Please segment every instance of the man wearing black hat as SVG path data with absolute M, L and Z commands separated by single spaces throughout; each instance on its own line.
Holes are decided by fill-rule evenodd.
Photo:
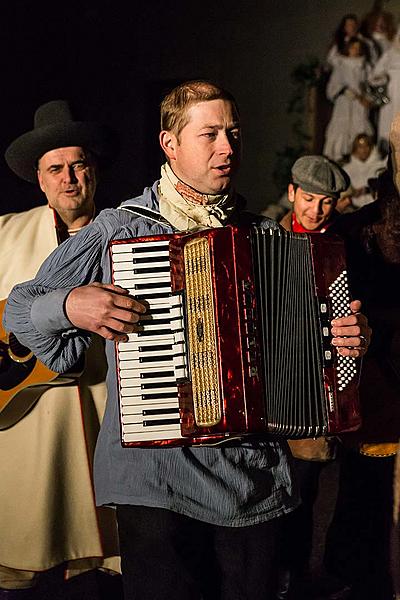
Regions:
M 37 395 L 33 395 L 34 387 L 24 391 L 27 404 L 18 412 L 12 399 L 0 414 L 0 444 L 0 598 L 35 597 L 33 588 L 40 581 L 39 573 L 63 563 L 67 577 L 98 566 L 119 571 L 118 546 L 113 510 L 95 507 L 91 469 L 94 447 L 104 409 L 106 394 L 105 380 L 106 364 L 102 342 L 98 337 L 87 353 L 85 370 L 79 379 L 74 379 L 69 386 L 48 386 Z M 0 216 L 1 257 L 0 262 L 0 297 L 5 298 L 16 283 L 33 277 L 44 260 L 59 244 L 92 221 L 95 212 L 94 195 L 96 190 L 98 166 L 112 159 L 114 152 L 114 141 L 108 129 L 96 123 L 74 120 L 67 101 L 57 100 L 41 105 L 35 113 L 34 129 L 16 139 L 7 149 L 5 157 L 10 168 L 21 178 L 40 185 L 48 203 L 24 212 Z M 12 367 L 10 362 L 4 361 L 3 368 Z
M 339 197 L 350 185 L 349 177 L 339 165 L 322 156 L 302 156 L 292 166 L 292 181 L 288 189 L 288 196 L 294 207 L 280 222 L 287 230 L 317 234 L 327 232 L 340 235 L 346 242 L 349 267 L 353 293 L 361 297 L 374 331 L 371 347 L 364 360 L 360 384 L 362 427 L 357 433 L 342 435 L 339 495 L 335 515 L 328 533 L 326 562 L 330 572 L 335 578 L 332 582 L 332 598 L 366 598 L 388 600 L 392 598 L 391 580 L 389 572 L 389 549 L 394 455 L 396 451 L 400 419 L 399 399 L 400 379 L 397 368 L 400 358 L 397 339 L 400 326 L 397 316 L 400 312 L 398 283 L 400 263 L 400 201 L 398 189 L 398 165 L 393 169 L 389 160 L 387 173 L 380 178 L 378 200 L 354 213 L 341 215 L 335 209 Z M 320 474 L 324 464 L 335 457 L 338 448 L 336 439 L 319 438 L 315 440 L 289 440 L 301 489 L 302 505 L 286 519 L 283 553 L 282 586 L 277 598 L 309 598 L 311 593 L 307 586 L 312 546 L 314 504 L 317 497 Z M 399 148 L 399 135 L 394 142 L 394 134 L 400 127 L 399 118 L 391 133 L 393 151 Z
M 99 504 L 115 504 L 117 509 L 125 599 L 178 600 L 272 598 L 275 578 L 275 552 L 280 518 L 297 505 L 297 491 L 292 483 L 286 445 L 279 440 L 252 438 L 237 446 L 207 447 L 143 448 L 125 447 L 121 444 L 115 342 L 127 342 L 128 334 L 139 331 L 137 324 L 147 307 L 127 290 L 111 284 L 111 268 L 107 248 L 110 241 L 209 227 L 222 227 L 228 223 L 240 223 L 257 218 L 244 213 L 242 200 L 235 191 L 234 180 L 240 164 L 241 148 L 240 120 L 236 102 L 230 93 L 209 82 L 195 81 L 185 83 L 172 90 L 162 102 L 160 143 L 166 157 L 159 179 L 140 196 L 114 210 L 106 210 L 75 237 L 59 247 L 34 280 L 15 287 L 9 298 L 4 322 L 28 345 L 35 348 L 49 365 L 64 367 L 90 343 L 90 330 L 105 336 L 109 369 L 107 406 L 96 449 L 95 470 L 96 499 Z M 363 315 L 353 314 L 337 321 L 333 332 L 341 355 L 362 356 L 366 349 L 359 335 L 369 336 L 369 328 Z M 279 227 L 270 220 L 267 225 L 272 228 Z M 153 401 L 159 401 L 158 391 Z

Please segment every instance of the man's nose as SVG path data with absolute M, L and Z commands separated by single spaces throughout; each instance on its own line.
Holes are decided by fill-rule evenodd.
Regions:
M 77 181 L 77 180 L 74 168 L 72 167 L 66 166 L 63 171 L 63 176 L 65 181 L 68 182 L 72 183 Z
M 318 202 L 317 202 L 312 205 L 311 211 L 314 216 L 320 215 L 323 213 L 322 208 L 322 204 Z
M 234 145 L 228 134 L 225 132 L 221 132 L 221 134 L 219 138 L 219 144 L 218 148 L 220 153 L 226 155 L 231 156 L 234 152 Z

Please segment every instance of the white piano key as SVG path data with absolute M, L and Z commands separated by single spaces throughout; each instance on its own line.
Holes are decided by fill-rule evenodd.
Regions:
M 140 333 L 147 332 L 155 332 L 161 330 L 159 329 L 166 330 L 170 330 L 170 324 L 168 323 L 161 323 L 161 324 L 153 321 L 149 321 L 147 322 L 140 322 L 139 325 L 141 329 L 142 330 L 138 332 L 140 338 Z
M 185 368 L 186 366 L 184 358 L 184 356 L 174 356 L 173 359 L 173 363 L 175 368 Z
M 149 351 L 141 350 L 133 350 L 123 353 L 123 356 L 120 355 L 119 363 L 122 369 L 127 366 L 125 363 L 127 361 L 139 361 L 140 358 L 151 358 L 155 357 L 155 358 L 163 356 L 169 357 L 172 362 L 171 352 L 172 354 L 172 348 L 168 350 L 153 350 Z
M 131 387 L 137 387 L 141 388 L 143 384 L 161 383 L 161 382 L 173 384 L 176 380 L 176 378 L 171 376 L 172 377 L 168 377 L 154 376 L 156 377 L 146 379 L 134 377 L 127 377 L 121 380 L 120 386 L 121 390 Z
M 138 257 L 142 258 L 151 257 L 162 257 L 169 261 L 169 249 L 168 245 L 159 246 L 157 251 L 148 251 L 148 247 L 146 246 L 147 250 L 142 247 L 137 247 L 133 245 L 127 245 L 128 249 L 124 251 L 117 252 L 113 252 L 113 260 L 117 260 L 117 259 L 124 260 L 129 260 L 130 257 Z M 135 251 L 132 250 L 135 249 Z M 115 254 L 115 259 L 114 258 Z
M 135 286 L 139 285 L 158 284 L 166 284 L 163 289 L 171 288 L 170 275 L 169 273 L 159 273 L 156 277 L 153 273 L 145 274 L 138 274 L 128 277 L 126 272 L 124 271 L 114 275 L 114 279 L 115 283 L 127 282 L 125 283 L 131 285 L 133 282 Z M 149 292 L 153 292 L 155 288 L 148 288 L 144 287 L 143 289 L 148 289 Z
M 121 395 L 124 399 L 123 398 L 123 402 L 128 401 L 129 398 L 136 398 L 147 393 L 149 394 L 164 393 L 177 393 L 177 388 L 176 381 L 174 381 L 173 385 L 164 387 L 158 387 L 156 386 L 150 390 L 143 390 L 137 387 L 131 387 L 125 386 L 120 388 Z
M 153 323 L 161 321 L 166 321 L 170 322 L 171 320 L 171 316 L 169 313 L 165 313 L 162 309 L 159 313 L 155 312 L 149 312 L 144 314 L 140 316 L 140 320 L 139 323 L 144 324 Z
M 166 432 L 175 433 L 174 438 L 177 434 L 181 435 L 180 425 L 175 423 L 162 425 L 158 426 L 149 427 L 145 427 L 141 424 L 124 424 L 123 428 L 125 433 L 143 433 L 149 435 L 149 439 L 159 439 L 158 434 L 162 432 Z
M 118 342 L 118 351 L 122 354 L 128 351 L 135 350 L 139 347 L 154 346 L 173 345 L 174 341 L 173 335 L 169 333 L 161 335 L 147 336 L 140 341 L 137 337 L 126 342 Z
M 130 295 L 137 297 L 140 302 L 139 296 L 144 300 L 148 302 L 152 299 L 148 297 L 152 294 L 164 294 L 164 303 L 166 296 L 167 298 L 171 291 L 171 286 L 160 287 L 148 289 L 145 290 L 142 288 L 139 289 L 135 287 L 132 287 L 132 282 L 120 281 L 114 283 L 128 290 Z M 154 303 L 156 303 L 156 299 L 153 299 Z
M 152 266 L 156 262 L 162 263 L 164 265 L 169 265 L 169 251 L 157 253 L 159 252 L 151 252 L 147 253 L 143 252 L 140 252 L 121 254 L 113 256 L 113 264 L 115 269 L 119 269 L 124 263 L 131 264 L 147 265 Z
M 136 298 L 140 302 L 145 301 L 148 308 L 149 312 L 153 309 L 164 305 L 167 300 L 168 300 L 170 293 L 168 290 L 157 291 L 158 297 L 152 298 L 150 293 L 143 292 L 140 290 L 136 290 L 132 288 L 127 287 L 127 289 L 132 296 Z
M 154 404 L 150 406 L 147 404 L 133 404 L 128 406 L 124 406 L 122 411 L 124 415 L 131 415 L 129 416 L 139 415 L 142 421 L 145 418 L 149 417 L 168 418 L 168 416 L 179 418 L 180 416 L 179 408 L 178 403 L 174 402 L 176 403 Z M 156 412 L 156 414 L 150 414 L 152 415 L 144 414 L 150 412 Z
M 170 364 L 165 361 L 154 362 L 154 361 L 142 363 L 138 363 L 134 366 L 134 362 L 126 362 L 120 363 L 121 377 L 128 376 L 129 373 L 136 373 L 140 372 L 144 373 L 147 371 L 153 372 L 163 371 L 165 367 L 169 371 L 173 370 L 173 360 L 171 356 Z
M 163 261 L 154 261 L 150 263 L 137 263 L 132 261 L 125 261 L 114 264 L 114 269 L 113 267 L 114 274 L 124 273 L 127 271 L 131 271 L 135 268 L 135 271 L 139 271 L 143 269 L 164 268 L 169 269 L 169 262 Z
M 121 365 L 120 370 L 120 377 L 122 380 L 128 378 L 135 378 L 142 374 L 141 380 L 144 382 L 149 378 L 154 375 L 154 377 L 159 377 L 162 382 L 173 370 L 172 364 L 165 363 L 164 361 L 160 361 L 159 365 L 152 363 L 140 363 L 131 362 Z
M 142 345 L 153 345 L 169 343 L 174 343 L 174 337 L 172 333 L 158 334 L 150 335 L 143 338 L 140 335 L 139 337 L 136 332 L 128 334 L 128 342 L 118 342 L 118 348 L 121 348 L 121 351 L 128 350 L 132 347 L 136 347 Z
M 169 249 L 169 240 L 157 240 L 155 241 L 139 242 L 131 243 L 112 244 L 112 252 L 117 254 L 120 253 L 126 253 L 134 251 L 141 249 L 145 251 L 147 249 L 156 247 L 160 249 Z
M 174 334 L 175 341 L 176 343 L 181 342 L 185 345 L 186 344 L 185 335 L 183 331 L 179 331 L 175 333 Z
M 135 397 L 130 396 L 125 398 L 121 404 L 121 410 L 123 411 L 128 410 L 132 407 L 142 406 L 144 402 L 148 408 L 159 407 L 161 402 L 163 403 L 162 406 L 179 408 L 179 401 L 177 397 L 175 399 L 174 397 L 161 399 L 157 398 L 147 398 L 143 399 L 141 396 Z
M 176 307 L 171 307 L 171 308 L 170 312 L 172 318 L 173 317 L 183 318 L 183 307 L 181 306 L 174 306 Z
M 132 433 L 123 431 L 123 440 L 125 443 L 136 442 L 143 442 L 157 440 L 179 439 L 183 437 L 179 428 L 175 430 L 157 431 L 157 435 L 155 437 L 155 432 L 136 432 Z

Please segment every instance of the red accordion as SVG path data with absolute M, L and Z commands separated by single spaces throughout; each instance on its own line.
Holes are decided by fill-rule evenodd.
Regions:
M 290 438 L 313 437 L 357 429 L 360 424 L 358 395 L 359 361 L 339 355 L 331 345 L 330 319 L 349 314 L 350 300 L 343 243 L 339 238 L 326 235 L 297 234 L 257 227 L 228 226 L 194 233 L 164 235 L 113 241 L 110 246 L 113 282 L 128 289 L 139 301 L 145 301 L 149 308 L 139 325 L 139 332 L 129 335 L 129 342 L 116 344 L 122 446 L 176 446 L 223 443 L 251 435 L 276 435 Z

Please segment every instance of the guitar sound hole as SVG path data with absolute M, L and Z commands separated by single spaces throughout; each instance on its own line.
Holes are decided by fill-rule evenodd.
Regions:
M 10 357 L 8 353 L 8 346 L 2 342 L 0 342 L 0 371 L 4 371 L 8 368 L 8 364 L 10 360 Z
M 9 335 L 9 348 L 8 353 L 12 359 L 18 362 L 24 362 L 28 360 L 32 357 L 32 353 L 30 349 L 22 345 L 14 335 L 11 332 Z

